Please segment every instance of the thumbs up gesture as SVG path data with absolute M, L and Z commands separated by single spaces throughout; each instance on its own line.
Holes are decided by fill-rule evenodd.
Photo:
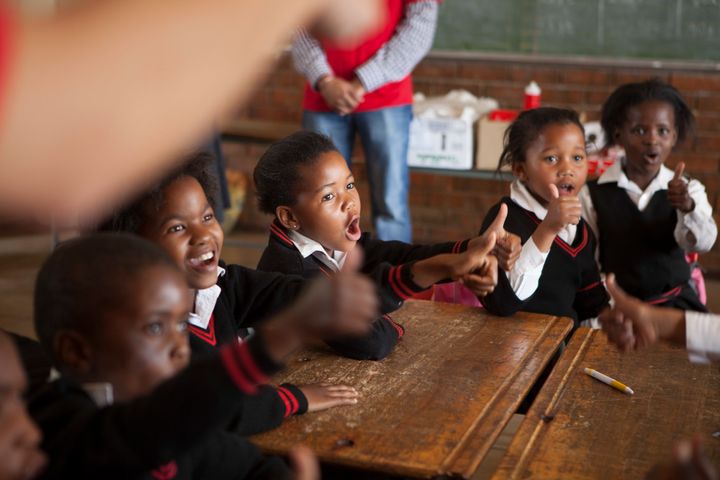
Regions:
M 492 223 L 482 235 L 474 238 L 469 242 L 468 247 L 470 249 L 481 243 L 485 237 L 492 233 L 495 233 L 496 243 L 493 253 L 497 259 L 499 267 L 508 272 L 511 270 L 520 255 L 522 247 L 521 240 L 519 236 L 509 232 L 504 229 L 504 225 L 508 212 L 508 208 L 506 204 L 501 204 L 496 216 Z
M 547 206 L 547 214 L 534 233 L 532 237 L 535 244 L 541 252 L 548 252 L 557 234 L 568 224 L 578 224 L 581 217 L 581 203 L 578 197 L 574 195 L 560 196 L 556 184 L 549 184 L 549 188 L 551 199 Z
M 668 199 L 670 203 L 674 208 L 679 210 L 684 213 L 688 213 L 694 210 L 695 204 L 688 192 L 688 184 L 683 177 L 685 166 L 684 162 L 680 162 L 676 167 L 674 177 L 668 184 Z

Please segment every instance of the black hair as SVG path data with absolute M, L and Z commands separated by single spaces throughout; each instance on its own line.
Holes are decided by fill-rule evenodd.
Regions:
M 310 165 L 316 162 L 321 155 L 328 152 L 339 152 L 330 138 L 324 135 L 308 131 L 298 131 L 272 144 L 262 156 L 255 168 L 253 174 L 259 208 L 263 212 L 274 215 L 277 207 L 283 205 L 291 206 L 296 204 L 299 184 L 301 179 L 298 167 Z
M 195 153 L 184 160 L 181 165 L 160 181 L 143 192 L 128 205 L 112 214 L 110 218 L 101 223 L 97 230 L 111 232 L 124 232 L 137 233 L 147 216 L 159 211 L 164 202 L 164 190 L 171 184 L 183 177 L 191 177 L 197 180 L 204 192 L 211 206 L 215 211 L 218 188 L 217 178 L 212 170 L 214 163 L 214 157 L 209 153 L 203 151 Z
M 675 125 L 678 143 L 680 143 L 693 132 L 695 120 L 692 112 L 677 89 L 671 85 L 657 78 L 642 82 L 625 84 L 617 88 L 608 98 L 603 105 L 601 116 L 601 125 L 606 135 L 606 146 L 614 145 L 615 141 L 615 134 L 623 125 L 627 118 L 627 113 L 629 109 L 643 103 L 651 101 L 658 101 L 668 103 L 674 109 Z
M 137 236 L 128 234 L 97 233 L 65 241 L 59 245 L 42 266 L 36 278 L 34 293 L 34 325 L 39 341 L 56 365 L 60 367 L 53 348 L 54 338 L 61 330 L 69 330 L 91 335 L 101 323 L 103 314 L 125 303 L 136 283 L 138 275 L 152 267 L 166 267 L 184 277 L 175 263 L 162 248 Z
M 504 147 L 501 154 L 498 166 L 498 171 L 504 166 L 525 162 L 526 152 L 532 142 L 538 138 L 544 128 L 550 125 L 563 125 L 572 124 L 578 126 L 584 137 L 585 131 L 577 113 L 573 110 L 551 107 L 542 107 L 523 111 L 506 130 L 504 136 Z

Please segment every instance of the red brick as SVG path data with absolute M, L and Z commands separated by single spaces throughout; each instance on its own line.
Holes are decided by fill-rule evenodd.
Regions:
M 689 153 L 680 151 L 678 152 L 674 152 L 672 158 L 674 164 L 680 161 L 684 161 L 686 164 L 686 169 L 688 173 L 694 176 L 700 173 L 713 173 L 717 174 L 720 170 L 720 153 L 716 152 L 711 154 Z
M 713 135 L 703 134 L 701 133 L 695 136 L 694 149 L 697 152 L 705 152 L 709 151 L 716 152 L 720 151 L 720 135 L 717 134 Z
M 697 74 L 683 73 L 672 73 L 670 77 L 670 82 L 678 89 L 682 92 L 686 91 L 691 92 L 700 90 L 715 91 L 720 91 L 720 74 L 716 73 Z
M 468 61 L 459 63 L 459 77 L 464 79 L 475 80 L 475 81 L 482 80 L 508 81 L 511 80 L 511 67 L 504 65 L 499 65 L 486 63 L 470 62 Z
M 547 88 L 542 91 L 542 102 L 545 104 L 550 104 L 558 106 L 565 106 L 569 107 L 571 105 L 584 104 L 585 100 L 585 89 L 560 87 L 556 87 L 552 88 Z
M 533 65 L 516 65 L 512 67 L 510 80 L 514 82 L 520 82 L 524 86 L 531 81 L 537 82 L 542 89 L 543 84 L 552 84 L 560 82 L 561 80 L 557 69 L 553 68 L 540 67 Z
M 573 84 L 577 84 L 584 87 L 597 86 L 604 86 L 610 84 L 610 76 L 607 71 L 596 68 L 585 68 L 581 69 L 568 68 L 558 70 L 560 82 L 566 85 Z
M 716 135 L 720 135 L 720 114 L 713 112 L 706 114 L 704 109 L 696 114 L 696 130 L 699 134 L 703 133 L 707 133 Z
M 696 96 L 695 94 L 697 100 L 694 106 L 694 108 L 703 112 L 720 112 L 720 95 L 709 94 L 706 92 L 699 92 Z M 720 121 L 717 126 L 720 127 Z
M 458 65 L 456 61 L 444 60 L 434 60 L 426 60 L 422 62 L 415 68 L 414 75 L 421 78 L 426 77 L 453 78 L 457 76 L 458 69 Z
M 667 71 L 647 70 L 618 70 L 612 73 L 611 78 L 611 84 L 616 88 L 627 83 L 633 83 L 645 81 L 654 78 L 659 78 L 665 81 L 669 81 L 669 75 Z

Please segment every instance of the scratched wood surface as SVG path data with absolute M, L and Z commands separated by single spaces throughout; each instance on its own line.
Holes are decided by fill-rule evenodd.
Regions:
M 570 319 L 524 313 L 514 318 L 493 317 L 476 308 L 424 301 L 410 301 L 392 317 L 406 327 L 406 334 L 389 357 L 379 362 L 349 360 L 318 350 L 305 350 L 292 359 L 278 381 L 299 384 L 318 382 L 343 383 L 354 386 L 362 396 L 358 405 L 310 413 L 287 420 L 280 429 L 252 438 L 266 452 L 283 453 L 299 442 L 310 445 L 324 462 L 387 473 L 421 477 L 449 474 L 467 478 L 473 473 L 571 327 Z
M 686 352 L 681 348 L 659 346 L 624 356 L 608 343 L 603 333 L 579 328 L 564 352 L 517 432 L 493 479 L 522 478 L 589 478 L 641 479 L 654 464 L 669 460 L 674 439 L 701 433 L 709 459 L 716 465 L 720 465 L 720 437 L 716 438 L 712 434 L 720 435 L 720 366 L 689 364 Z M 593 368 L 630 386 L 636 393 L 632 396 L 626 395 L 590 377 L 583 372 L 584 367 Z

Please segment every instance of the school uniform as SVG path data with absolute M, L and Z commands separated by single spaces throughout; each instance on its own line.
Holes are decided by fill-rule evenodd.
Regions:
M 90 478 L 119 479 L 193 479 L 290 478 L 288 469 L 280 459 L 264 459 L 257 449 L 238 435 L 224 430 L 242 399 L 256 394 L 258 387 L 280 368 L 264 352 L 260 338 L 253 338 L 247 342 L 228 345 L 215 354 L 198 360 L 176 376 L 164 382 L 149 394 L 128 402 L 105 405 L 97 401 L 80 385 L 68 378 L 62 378 L 49 384 L 28 402 L 28 411 L 43 432 L 42 450 L 49 455 L 49 464 L 40 479 Z
M 595 326 L 592 322 L 608 304 L 609 297 L 602 283 L 594 257 L 595 237 L 582 218 L 578 225 L 568 225 L 555 238 L 549 252 L 544 254 L 537 249 L 531 237 L 548 211 L 538 203 L 521 182 L 516 180 L 511 187 L 511 197 L 505 197 L 490 210 L 483 222 L 481 234 L 487 229 L 495 218 L 502 202 L 508 206 L 508 213 L 504 229 L 519 236 L 523 245 L 520 258 L 513 269 L 525 269 L 522 275 L 513 277 L 502 270 L 498 276 L 498 284 L 494 291 L 481 299 L 483 306 L 492 313 L 504 316 L 514 315 L 518 310 L 573 318 L 577 327 L 583 322 Z
M 646 189 L 642 190 L 624 174 L 621 162 L 616 162 L 597 180 L 588 183 L 581 193 L 584 215 L 591 227 L 599 237 L 597 258 L 603 272 L 615 274 L 619 285 L 629 293 L 647 302 L 659 305 L 699 311 L 707 311 L 690 285 L 690 268 L 685 258 L 686 252 L 705 252 L 711 249 L 717 236 L 717 230 L 705 190 L 701 183 L 695 180 L 688 180 L 688 191 L 696 206 L 692 212 L 684 213 L 672 207 L 668 199 L 668 185 L 675 173 L 664 165 Z
M 690 360 L 696 363 L 716 363 L 720 362 L 720 315 L 690 311 L 685 312 L 686 322 L 686 343 Z
M 379 287 L 382 317 L 376 320 L 370 333 L 363 337 L 348 338 L 327 342 L 330 346 L 342 355 L 352 358 L 377 360 L 386 357 L 404 333 L 404 328 L 392 320 L 388 314 L 400 307 L 405 300 L 426 290 L 415 283 L 412 278 L 411 267 L 414 262 L 443 253 L 457 253 L 467 250 L 468 240 L 427 246 L 412 245 L 397 241 L 384 241 L 372 239 L 368 233 L 363 233 L 358 243 L 365 253 L 361 272 L 369 276 Z M 342 267 L 346 256 L 346 252 L 335 252 L 331 258 L 319 243 L 297 232 L 286 229 L 275 219 L 270 228 L 268 244 L 258 264 L 258 270 L 295 274 L 307 279 L 322 275 L 331 275 Z
M 289 306 L 305 287 L 305 282 L 301 277 L 260 272 L 238 265 L 220 264 L 217 285 L 198 291 L 195 300 L 195 308 L 189 319 L 190 344 L 194 359 L 213 353 L 222 345 L 236 343 L 251 336 L 253 332 L 252 327 Z M 285 384 L 279 387 L 263 386 L 257 395 L 244 398 L 235 418 L 230 422 L 229 429 L 244 436 L 273 429 L 280 425 L 286 417 L 307 412 L 308 401 L 297 385 Z

